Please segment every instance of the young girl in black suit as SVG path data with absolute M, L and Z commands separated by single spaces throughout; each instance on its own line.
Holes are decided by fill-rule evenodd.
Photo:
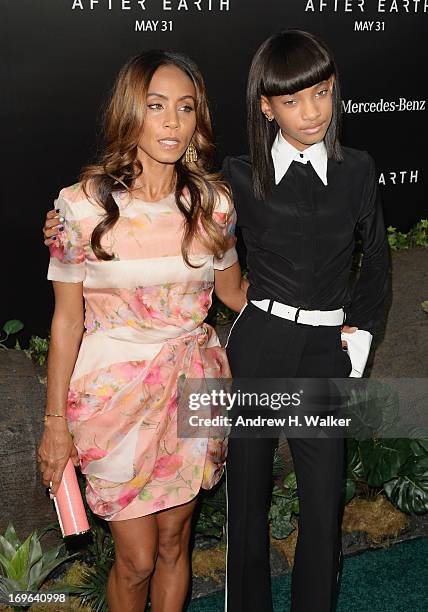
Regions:
M 231 186 L 241 232 L 246 248 L 249 276 L 248 301 L 234 325 L 227 344 L 227 353 L 233 377 L 312 378 L 362 376 L 375 323 L 386 294 L 388 273 L 388 249 L 374 162 L 367 152 L 341 146 L 338 137 L 341 109 L 340 91 L 335 63 L 325 44 L 309 33 L 290 29 L 271 37 L 257 50 L 250 70 L 247 93 L 250 156 L 228 157 L 224 163 L 224 176 Z M 297 478 L 299 501 L 299 530 L 292 577 L 292 612 L 330 612 L 335 606 L 342 557 L 341 540 L 341 517 L 343 506 L 344 438 L 288 438 Z M 226 605 L 227 612 L 271 612 L 272 604 L 270 580 L 268 515 L 272 485 L 271 481 L 274 440 L 266 438 L 252 439 L 230 437 L 227 464 L 228 530 Z M 364 255 L 360 275 L 352 296 L 348 284 L 356 233 L 361 237 Z M 347 339 L 349 352 L 343 350 Z

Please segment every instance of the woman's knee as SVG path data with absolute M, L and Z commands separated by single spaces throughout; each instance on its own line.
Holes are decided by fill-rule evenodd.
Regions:
M 130 588 L 139 586 L 150 579 L 155 567 L 156 559 L 155 555 L 142 551 L 131 553 L 120 553 L 116 552 L 115 570 L 118 577 L 126 582 Z
M 180 530 L 174 531 L 159 532 L 159 549 L 158 553 L 159 559 L 166 563 L 173 565 L 177 563 L 182 556 L 188 554 L 190 534 L 190 522 L 184 525 Z

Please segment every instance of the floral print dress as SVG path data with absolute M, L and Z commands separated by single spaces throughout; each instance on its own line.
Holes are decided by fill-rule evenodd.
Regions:
M 101 246 L 115 257 L 111 261 L 98 260 L 91 249 L 90 237 L 105 212 L 96 202 L 86 196 L 80 184 L 61 190 L 55 205 L 65 218 L 64 230 L 50 247 L 50 258 L 47 278 L 54 281 L 82 283 L 85 308 L 85 329 L 69 387 L 66 414 L 69 428 L 79 455 L 81 469 L 87 479 L 86 494 L 88 504 L 95 513 L 108 521 L 134 518 L 185 503 L 195 497 L 201 488 L 209 489 L 217 483 L 223 474 L 227 450 L 227 438 L 177 438 L 178 380 L 183 377 L 197 379 L 231 377 L 226 355 L 213 328 L 204 322 L 212 300 L 214 269 L 225 269 L 237 261 L 234 230 L 236 219 L 235 209 L 225 196 L 219 195 L 213 216 L 228 237 L 228 247 L 222 259 L 215 258 L 200 241 L 194 238 L 190 251 L 191 261 L 202 265 L 197 268 L 187 267 L 181 254 L 183 216 L 177 207 L 174 194 L 154 203 L 131 198 L 125 191 L 113 195 L 120 211 L 119 221 L 101 239 Z

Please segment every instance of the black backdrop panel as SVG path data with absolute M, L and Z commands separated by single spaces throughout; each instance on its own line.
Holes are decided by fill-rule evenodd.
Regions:
M 245 88 L 250 59 L 260 43 L 272 33 L 288 26 L 306 29 L 322 36 L 334 51 L 340 73 L 344 103 L 343 144 L 368 150 L 376 160 L 383 197 L 386 222 L 404 231 L 427 214 L 426 193 L 426 85 L 428 0 L 98 0 L 5 0 L 1 8 L 2 72 L 1 109 L 4 177 L 2 181 L 4 278 L 8 291 L 2 305 L 0 324 L 7 318 L 20 318 L 26 325 L 22 340 L 32 333 L 46 335 L 53 305 L 50 284 L 46 279 L 48 252 L 41 239 L 42 221 L 61 187 L 75 182 L 81 166 L 95 157 L 100 111 L 120 66 L 132 55 L 149 48 L 176 48 L 189 54 L 197 62 L 205 76 L 213 118 L 219 163 L 224 155 L 245 152 Z

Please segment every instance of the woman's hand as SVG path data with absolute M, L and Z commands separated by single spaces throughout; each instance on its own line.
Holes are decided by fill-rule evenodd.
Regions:
M 341 332 L 348 333 L 353 333 L 359 328 L 355 327 L 351 327 L 349 326 L 345 325 L 341 328 Z M 346 340 L 342 340 L 342 348 L 347 348 L 348 345 L 347 344 Z
M 47 246 L 54 244 L 59 234 L 64 228 L 63 224 L 65 220 L 64 215 L 63 217 L 59 209 L 53 209 L 47 212 L 46 217 L 45 224 L 43 228 L 44 238 L 45 238 L 44 243 Z
M 43 484 L 48 488 L 52 480 L 52 485 L 50 490 L 51 494 L 55 495 L 59 487 L 64 469 L 70 456 L 75 466 L 79 466 L 79 461 L 76 447 L 75 447 L 65 419 L 56 417 L 52 417 L 47 420 L 40 444 L 38 450 L 38 461 L 43 480 Z

